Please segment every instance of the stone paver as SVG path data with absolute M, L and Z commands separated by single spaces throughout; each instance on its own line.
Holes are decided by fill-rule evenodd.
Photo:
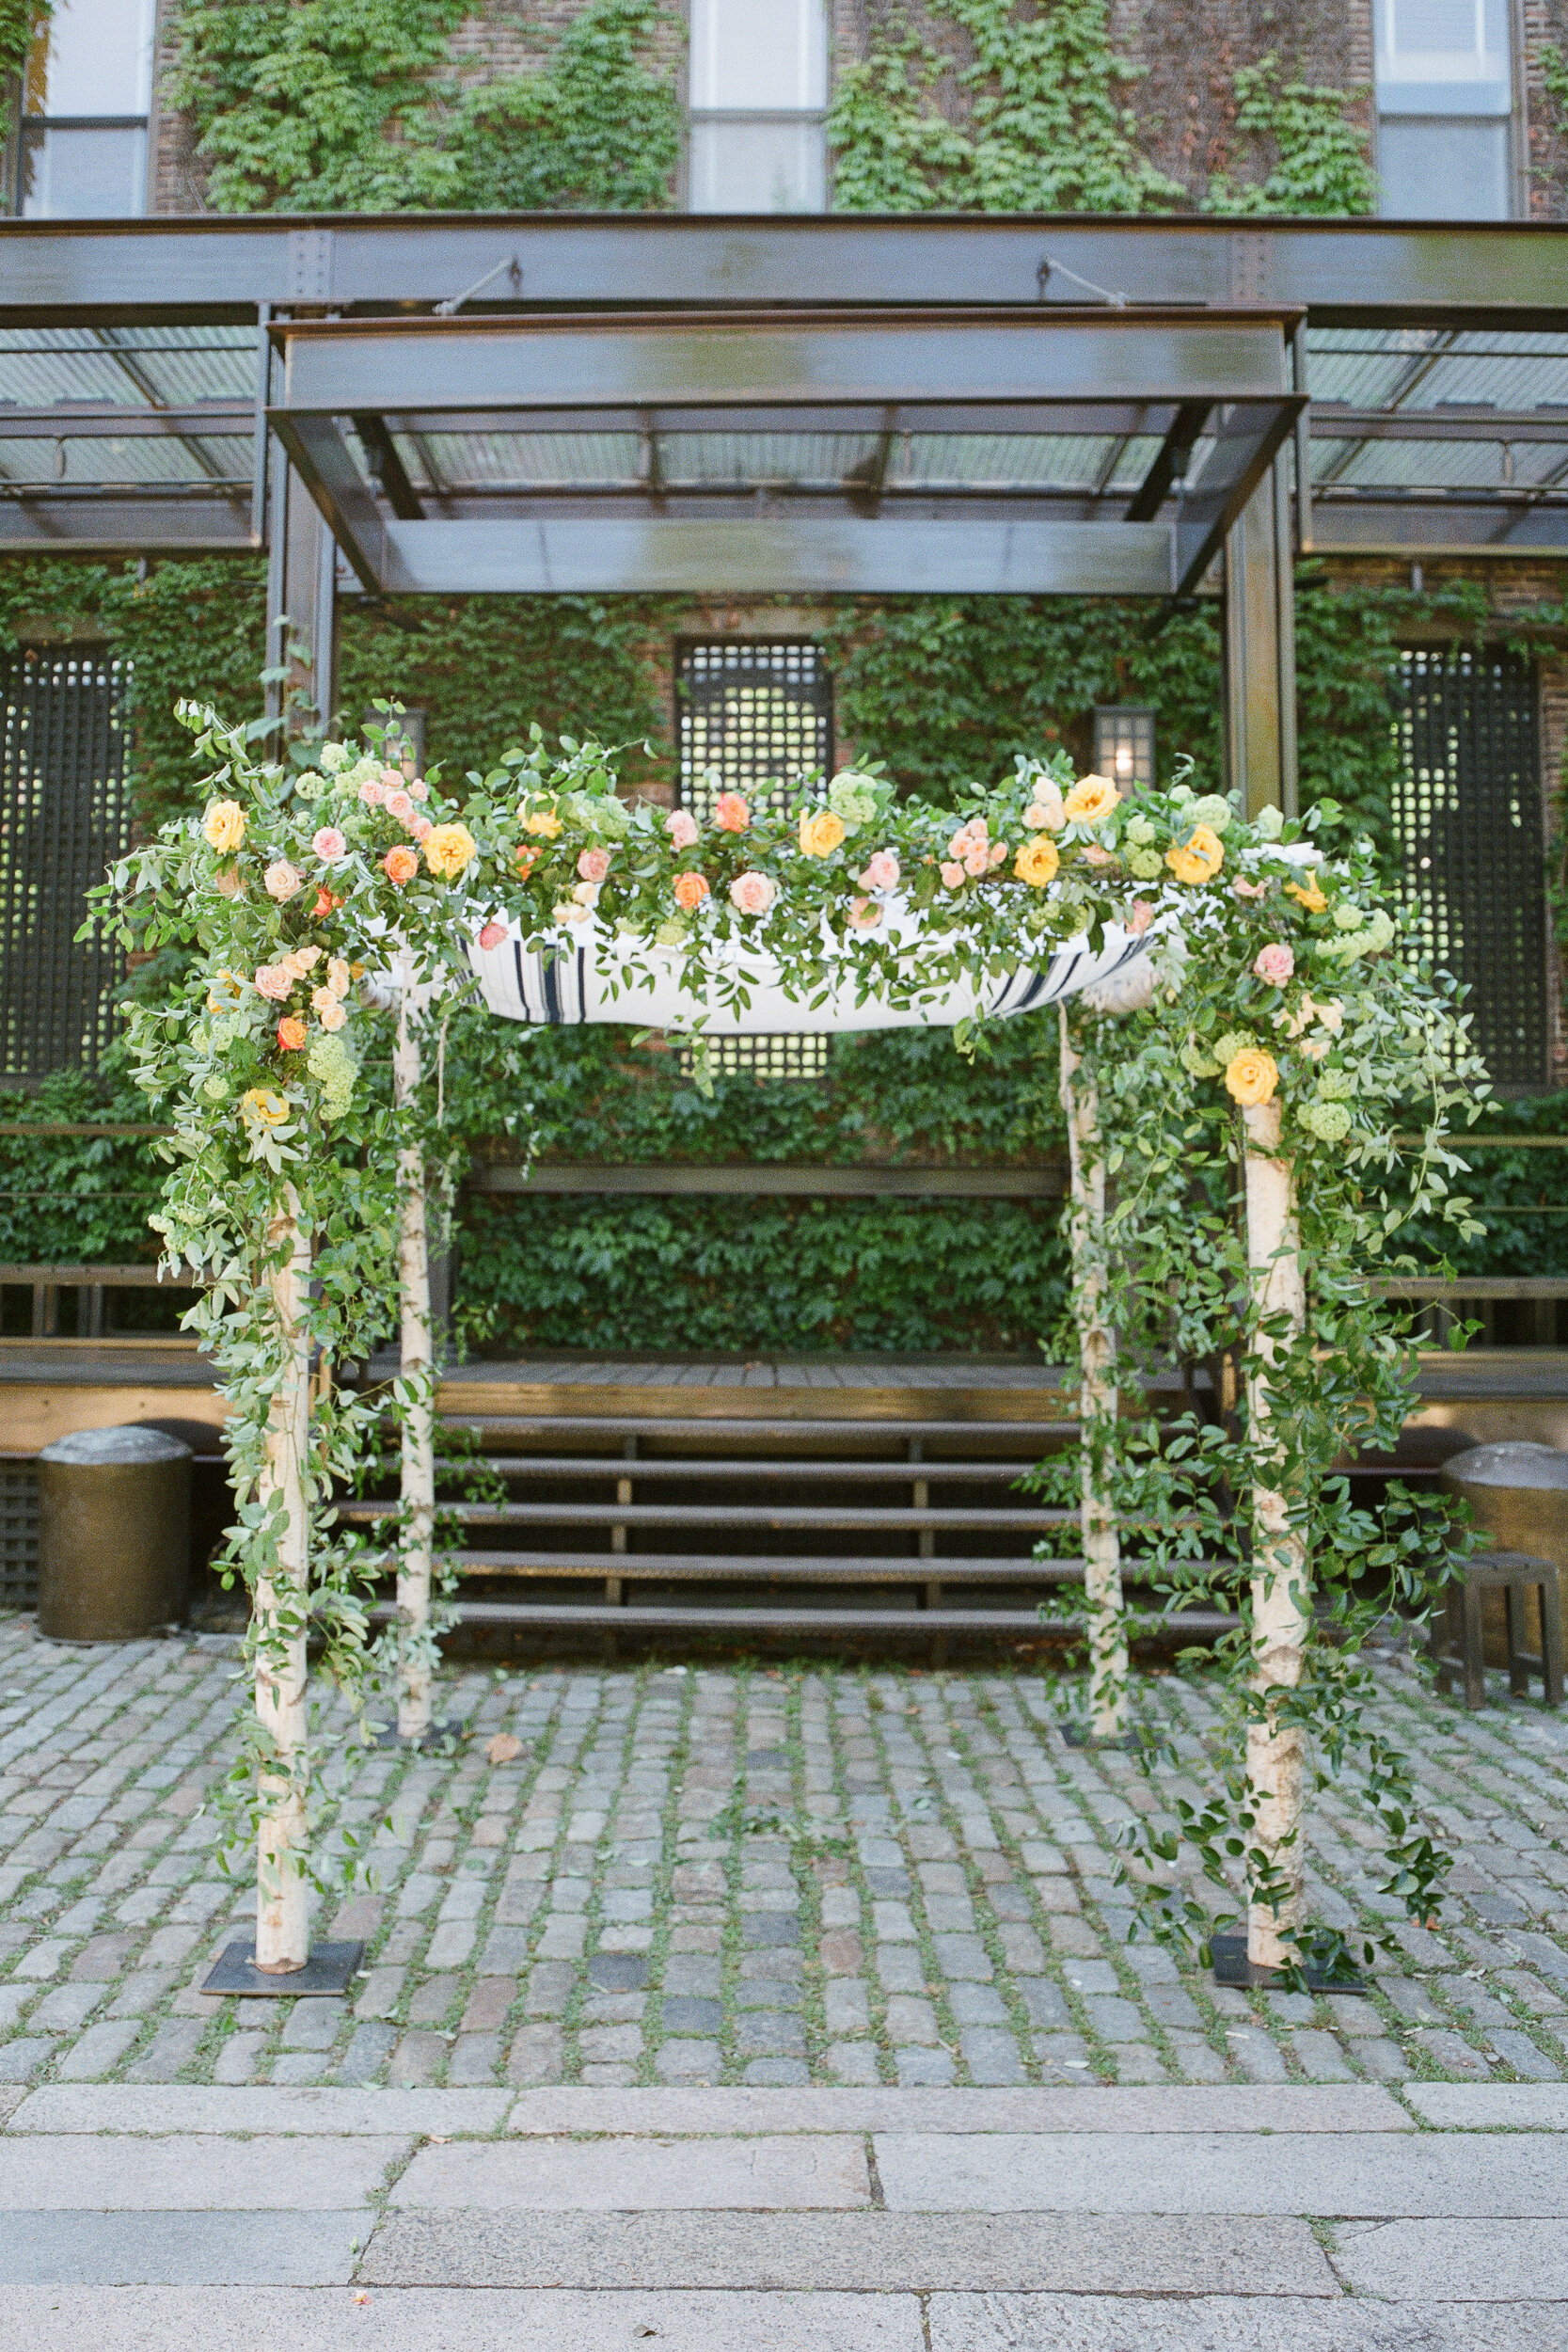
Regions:
M 330 2139 L 305 2137 L 290 2143 L 283 2162 L 279 2149 L 266 2140 L 190 2137 L 135 2139 L 75 2135 L 0 2138 L 0 2211 L 96 2210 L 140 2211 L 339 2211 L 362 2205 L 392 2166 L 406 2163 L 411 2142 L 384 2137 Z
M 232 1756 L 233 1642 L 214 1635 L 71 1652 L 0 1619 L 0 1689 L 20 1694 L 0 1724 L 0 2090 L 115 2082 L 153 2087 L 378 2087 L 511 2093 L 543 2087 L 905 2086 L 1080 2090 L 1142 2084 L 1555 2087 L 1568 2077 L 1568 1725 L 1517 1702 L 1470 1714 L 1432 1695 L 1402 1659 L 1379 1661 L 1378 1727 L 1418 1760 L 1424 1824 L 1458 1852 L 1454 1891 L 1435 1929 L 1408 1926 L 1379 1892 L 1382 1867 L 1351 1804 L 1333 1791 L 1315 1803 L 1309 1858 L 1319 1915 L 1394 1931 L 1400 1958 L 1380 1963 L 1365 1998 L 1311 2000 L 1227 1992 L 1127 1934 L 1130 1899 L 1115 1879 L 1117 1830 L 1132 1814 L 1206 1787 L 1210 1701 L 1173 1677 L 1142 1688 L 1171 1736 L 1179 1769 L 1148 1785 L 1127 1757 L 1066 1749 L 1040 1680 L 1006 1673 L 449 1668 L 439 1711 L 460 1727 L 451 1756 L 356 1751 L 337 1764 L 326 1836 L 341 1885 L 315 1912 L 315 1931 L 364 1937 L 367 1968 L 347 2002 L 212 2001 L 197 1990 L 213 1951 L 251 1916 L 243 1854 L 232 1884 L 216 1868 L 212 1804 Z M 515 1761 L 491 1766 L 484 1744 L 502 1729 L 522 1742 Z

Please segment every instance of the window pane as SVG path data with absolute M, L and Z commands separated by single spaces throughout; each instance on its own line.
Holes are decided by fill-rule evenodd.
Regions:
M 154 0 L 55 0 L 47 32 L 36 41 L 25 77 L 25 111 L 55 117 L 147 115 L 150 103 Z
M 1381 185 L 1380 213 L 1389 218 L 1487 220 L 1510 217 L 1509 123 L 1504 119 L 1428 119 L 1400 117 L 1379 119 L 1377 166 Z
M 821 123 L 751 122 L 692 123 L 690 153 L 690 207 L 694 212 L 816 213 L 826 208 L 826 147 Z
M 827 45 L 823 0 L 690 0 L 690 104 L 695 110 L 759 107 L 764 109 L 821 108 L 827 104 Z
M 1508 0 L 1381 0 L 1377 14 L 1376 71 L 1380 106 L 1385 110 L 1418 113 L 1510 111 L 1512 103 L 1511 41 Z
M 23 135 L 21 212 L 24 217 L 45 219 L 131 217 L 140 215 L 146 208 L 147 133 L 142 129 L 24 129 Z

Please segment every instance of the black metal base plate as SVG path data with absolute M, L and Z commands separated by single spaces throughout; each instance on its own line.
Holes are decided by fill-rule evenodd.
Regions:
M 1217 1984 L 1252 1989 L 1277 1989 L 1282 1983 L 1282 1972 L 1271 1967 L 1253 1965 L 1246 1957 L 1247 1940 L 1245 1934 L 1217 1934 L 1211 1938 L 1213 1979 Z M 1308 1966 L 1305 1972 L 1306 1985 L 1313 1994 L 1363 1994 L 1368 1989 L 1364 1979 L 1331 1979 L 1323 1972 Z
M 378 1750 L 396 1750 L 414 1752 L 439 1746 L 449 1739 L 456 1739 L 463 1726 L 452 1724 L 433 1724 L 418 1739 L 404 1738 L 393 1723 L 377 1735 L 372 1744 Z
M 1136 1751 L 1137 1742 L 1131 1734 L 1110 1737 L 1097 1736 L 1087 1724 L 1075 1722 L 1064 1722 L 1058 1726 L 1065 1744 L 1075 1750 L 1096 1751 L 1100 1750 L 1131 1754 Z
M 315 1946 L 304 1968 L 285 1974 L 265 1973 L 255 1966 L 255 1940 L 253 1936 L 235 1939 L 228 1945 L 198 1989 L 206 1995 L 279 1998 L 345 1996 L 362 1963 L 365 1947 L 363 1941 L 328 1942 Z

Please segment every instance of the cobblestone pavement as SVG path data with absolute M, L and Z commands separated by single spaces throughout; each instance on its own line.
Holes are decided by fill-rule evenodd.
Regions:
M 1383 1667 L 1382 1727 L 1421 1757 L 1426 1818 L 1459 1854 L 1453 1895 L 1440 1930 L 1399 1929 L 1406 1973 L 1382 1967 L 1365 1998 L 1227 1993 L 1126 1935 L 1127 1896 L 1113 1883 L 1114 1831 L 1147 1788 L 1126 1757 L 1069 1752 L 1045 1720 L 1044 1685 L 1012 1674 L 637 1669 L 447 1672 L 441 1711 L 462 1727 L 450 1757 L 358 1751 L 342 1771 L 333 1826 L 364 1841 L 342 1897 L 320 1911 L 315 1931 L 367 1937 L 366 1973 L 349 2000 L 214 2001 L 195 1991 L 211 1954 L 253 1915 L 249 1886 L 220 1876 L 208 1804 L 231 1756 L 236 1643 L 225 1636 L 68 1650 L 0 1620 L 0 2080 L 344 2084 L 961 2084 L 1564 2079 L 1568 2074 L 1568 1724 L 1517 1701 L 1471 1716 L 1429 1693 L 1398 1661 Z M 1319 1799 L 1311 1844 L 1318 1914 L 1340 1924 L 1375 1917 L 1377 1859 L 1354 1811 Z M 1204 1701 L 1169 1678 L 1148 1687 L 1197 1763 Z M 485 1748 L 496 1732 L 515 1733 L 521 1753 L 492 1765 Z

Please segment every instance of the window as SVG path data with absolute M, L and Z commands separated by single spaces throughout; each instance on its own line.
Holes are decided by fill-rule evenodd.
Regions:
M 721 791 L 738 790 L 753 807 L 786 807 L 796 796 L 802 777 L 831 771 L 834 758 L 832 688 L 818 647 L 808 642 L 755 640 L 683 641 L 676 646 L 675 687 L 680 802 L 706 820 Z M 782 1033 L 712 1039 L 708 1065 L 716 1073 L 752 1073 L 760 1079 L 819 1079 L 827 1074 L 830 1041 L 826 1036 Z M 693 1067 L 691 1049 L 683 1049 L 683 1069 Z
M 1545 865 L 1535 675 L 1529 661 L 1504 652 L 1444 647 L 1402 655 L 1402 774 L 1394 798 L 1395 831 L 1403 855 L 1405 916 L 1422 954 L 1469 986 L 1474 1040 L 1497 1087 L 1524 1091 L 1546 1085 L 1547 1000 Z
M 55 0 L 50 17 L 35 39 L 23 81 L 15 211 L 28 218 L 115 218 L 145 213 L 155 0 Z
M 828 84 L 828 42 L 824 0 L 689 0 L 689 206 L 694 212 L 806 213 L 824 211 L 827 201 L 826 113 Z
M 832 691 L 818 647 L 810 643 L 761 640 L 683 641 L 676 648 L 676 727 L 681 803 L 705 820 L 719 793 L 737 789 L 753 804 L 784 808 L 795 798 L 800 778 L 833 765 Z
M 1512 211 L 1513 67 L 1510 31 L 1512 0 L 1375 0 L 1378 153 L 1382 213 L 1389 217 L 1485 219 L 1508 217 Z
M 0 1071 L 8 1077 L 36 1077 L 62 1068 L 95 1067 L 113 1034 L 112 991 L 121 975 L 120 955 L 100 936 L 79 945 L 74 938 L 87 912 L 85 896 L 130 844 L 130 818 L 120 712 L 129 673 L 126 665 L 94 653 L 42 652 L 16 656 L 0 674 Z

